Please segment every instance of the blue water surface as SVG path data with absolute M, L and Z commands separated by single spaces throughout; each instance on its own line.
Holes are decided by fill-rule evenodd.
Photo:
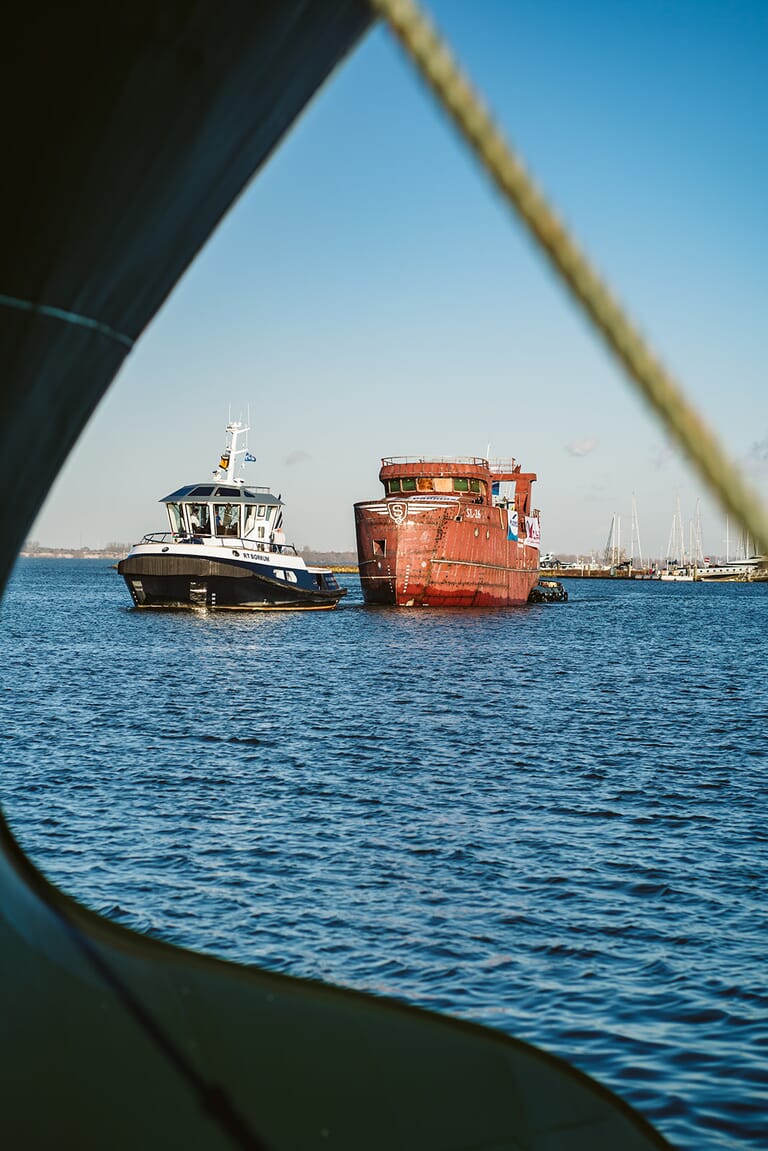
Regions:
M 680 1149 L 755 1149 L 768 1147 L 767 815 L 765 643 L 768 585 L 705 585 L 569 580 L 570 603 L 500 612 L 365 609 L 355 576 L 342 577 L 351 592 L 335 613 L 171 613 L 133 610 L 121 579 L 105 561 L 20 560 L 0 611 L 0 792 L 9 821 L 30 856 L 58 885 L 102 913 L 144 932 L 225 957 L 386 994 L 497 1027 L 555 1052 L 601 1080 L 638 1108 Z

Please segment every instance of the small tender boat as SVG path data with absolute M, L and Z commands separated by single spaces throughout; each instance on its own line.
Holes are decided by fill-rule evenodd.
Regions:
M 533 587 L 529 595 L 529 603 L 562 603 L 568 601 L 568 594 L 561 582 L 553 579 L 544 578 L 539 580 L 537 584 Z
M 240 462 L 255 462 L 244 447 L 240 447 L 249 429 L 240 422 L 227 425 L 227 444 L 211 481 L 188 485 L 164 497 L 170 531 L 146 534 L 117 565 L 136 607 L 184 608 L 197 607 L 256 610 L 333 609 L 346 593 L 330 569 L 307 565 L 292 545 L 287 544 L 282 530 L 283 504 L 267 487 L 251 486 L 235 475 Z

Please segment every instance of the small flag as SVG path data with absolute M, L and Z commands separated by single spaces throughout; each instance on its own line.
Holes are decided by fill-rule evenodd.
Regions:
M 250 453 L 246 451 L 244 458 L 244 463 L 252 463 L 256 462 L 256 457 Z

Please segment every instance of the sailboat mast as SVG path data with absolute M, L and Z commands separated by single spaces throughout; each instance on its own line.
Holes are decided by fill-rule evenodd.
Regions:
M 669 568 L 671 564 L 675 559 L 674 552 L 676 548 L 676 518 L 674 514 L 673 517 L 667 548 L 667 567 Z
M 643 563 L 642 550 L 639 527 L 639 521 L 637 511 L 636 497 L 633 492 L 632 499 L 632 510 L 631 508 L 632 522 L 631 526 L 632 532 L 632 538 L 631 545 L 632 555 L 629 560 L 631 564 L 634 557 L 634 547 L 636 539 L 637 546 L 638 566 L 642 569 Z
M 695 531 L 695 538 L 696 546 L 695 559 L 702 566 L 704 561 L 703 552 L 701 514 L 701 509 L 700 500 L 697 499 L 696 508 Z
M 682 518 L 680 498 L 678 493 L 676 500 L 676 509 L 677 535 L 676 546 L 678 553 L 678 561 L 681 566 L 685 566 L 686 560 L 684 526 Z

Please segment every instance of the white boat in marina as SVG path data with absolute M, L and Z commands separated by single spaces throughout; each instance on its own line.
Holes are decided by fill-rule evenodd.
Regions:
M 730 560 L 720 564 L 705 564 L 696 571 L 696 581 L 709 582 L 742 582 L 763 581 L 768 579 L 768 562 L 765 557 L 753 556 L 739 560 Z
M 672 566 L 660 572 L 658 578 L 663 581 L 684 582 L 747 582 L 768 580 L 768 564 L 764 557 L 756 556 L 741 560 L 734 560 L 713 564 L 706 562 L 700 565 L 690 565 Z
M 252 486 L 236 475 L 240 462 L 255 462 L 244 445 L 249 428 L 236 422 L 227 425 L 227 443 L 211 481 L 184 486 L 163 498 L 170 530 L 147 534 L 116 567 L 124 579 L 136 607 L 182 608 L 199 607 L 253 610 L 319 610 L 335 608 L 345 594 L 331 569 L 307 564 L 292 545 L 287 544 L 282 528 L 283 502 L 266 487 Z
M 684 582 L 692 582 L 697 578 L 696 573 L 696 568 L 687 565 L 675 566 L 666 568 L 659 573 L 658 578 L 663 581 Z

